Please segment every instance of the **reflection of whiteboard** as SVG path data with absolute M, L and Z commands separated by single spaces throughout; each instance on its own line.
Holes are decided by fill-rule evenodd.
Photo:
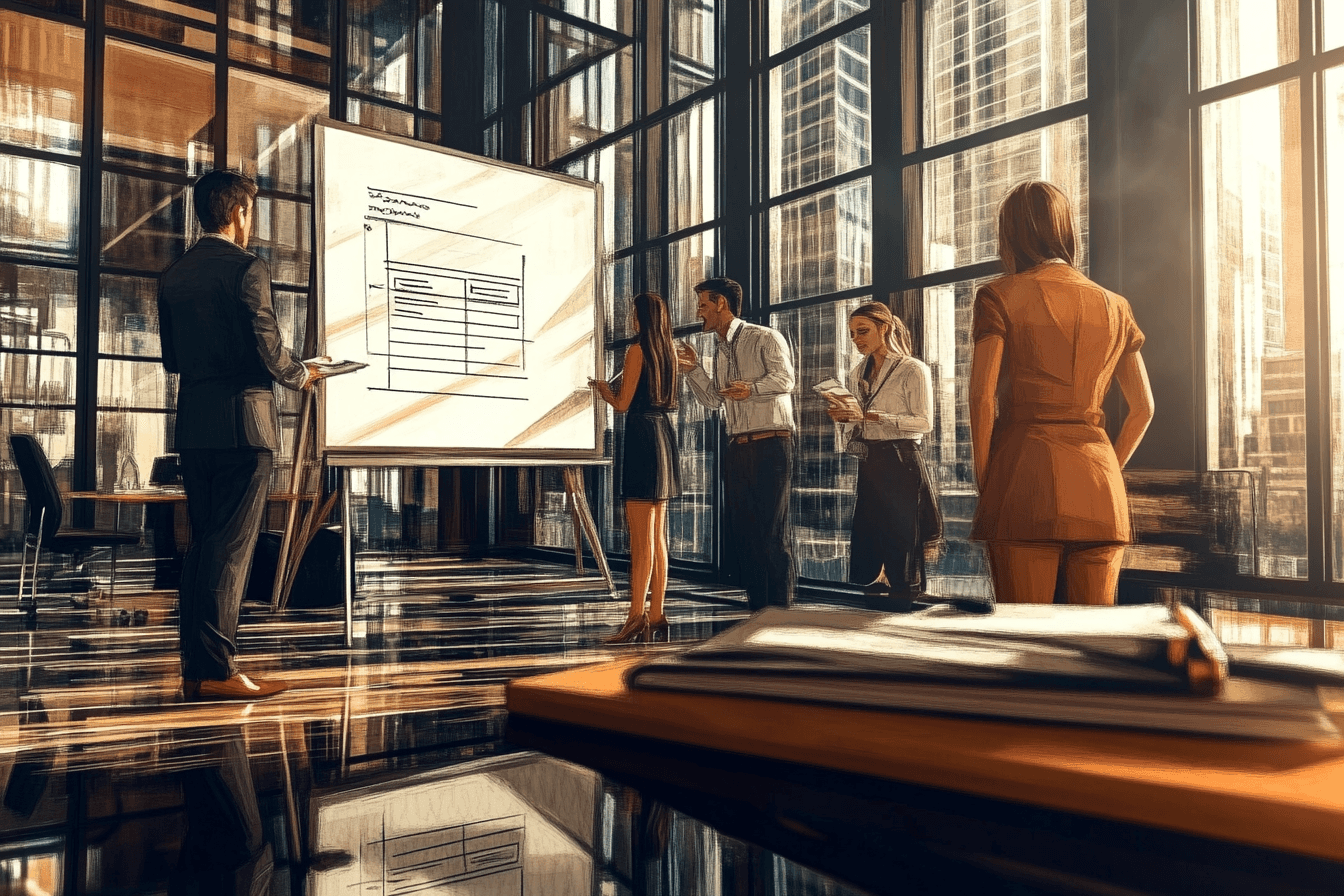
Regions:
M 431 893 L 449 896 L 589 896 L 593 890 L 593 854 L 597 847 L 591 828 L 602 787 L 596 773 L 533 753 L 506 757 L 491 757 L 382 783 L 313 794 L 308 821 L 314 853 L 347 858 L 310 873 L 306 890 L 314 896 L 420 896 Z
M 601 460 L 603 410 L 586 383 L 603 375 L 597 245 L 599 201 L 595 184 L 378 134 L 334 122 L 316 125 L 315 163 L 319 317 L 324 355 L 367 363 L 367 369 L 327 380 L 319 429 L 322 449 L 332 463 L 392 464 L 584 462 Z

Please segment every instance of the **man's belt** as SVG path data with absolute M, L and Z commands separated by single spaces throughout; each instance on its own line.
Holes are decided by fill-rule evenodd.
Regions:
M 749 442 L 754 441 L 772 438 L 784 438 L 791 437 L 793 431 L 785 429 L 776 430 L 758 431 L 730 436 L 729 441 L 733 444 L 745 444 Z

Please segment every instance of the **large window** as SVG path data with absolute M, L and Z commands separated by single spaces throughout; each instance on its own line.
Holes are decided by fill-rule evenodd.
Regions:
M 1191 46 L 1197 74 L 1191 114 L 1198 140 L 1202 291 L 1206 457 L 1209 469 L 1245 470 L 1255 485 L 1257 570 L 1259 576 L 1327 582 L 1344 580 L 1344 442 L 1341 438 L 1341 324 L 1344 320 L 1344 285 L 1338 272 L 1344 263 L 1343 155 L 1344 89 L 1338 55 L 1323 52 L 1338 45 L 1338 11 L 1326 3 L 1322 22 L 1302 13 L 1298 1 L 1201 0 Z
M 312 121 L 328 113 L 391 131 L 437 139 L 443 99 L 440 42 L 442 7 L 440 0 L 352 0 L 341 9 L 347 59 L 332 65 L 332 32 L 339 4 L 316 0 L 261 5 L 233 0 L 222 24 L 214 1 L 91 0 L 48 14 L 0 9 L 0 229 L 0 429 L 36 434 L 64 486 L 105 489 L 146 485 L 156 457 L 172 452 L 177 383 L 161 366 L 155 295 L 158 275 L 199 235 L 190 205 L 190 179 L 210 168 L 228 166 L 254 176 L 260 187 L 251 247 L 270 264 L 277 315 L 290 348 L 299 352 L 307 334 L 311 251 Z M 22 494 L 5 441 L 0 447 L 4 486 L 0 523 L 9 538 L 22 528 Z M 294 393 L 280 389 L 283 440 L 276 484 L 285 488 L 298 404 Z M 368 488 L 401 489 L 395 473 L 366 479 Z M 85 83 L 97 84 L 97 96 L 85 96 Z
M 535 164 L 599 182 L 603 189 L 603 284 L 609 369 L 616 370 L 632 337 L 629 299 L 642 290 L 657 292 L 667 300 L 676 332 L 704 351 L 709 337 L 696 334 L 693 285 L 719 273 L 719 119 L 723 90 L 718 64 L 721 9 L 716 0 L 656 0 L 652 3 L 557 1 L 488 5 L 487 32 L 496 38 L 487 48 L 487 148 L 504 156 L 512 116 L 522 116 L 521 156 Z M 677 414 L 683 496 L 668 508 L 671 554 L 679 561 L 708 564 L 714 561 L 714 505 L 717 482 L 718 419 L 686 395 Z M 612 465 L 591 469 L 588 493 L 608 550 L 627 551 L 623 506 L 614 498 L 624 456 L 624 432 L 622 415 L 610 415 Z M 538 544 L 551 547 L 572 547 L 574 532 L 559 474 L 542 475 L 536 529 Z M 513 105 L 492 101 L 507 94 L 510 71 L 504 57 L 520 27 L 533 40 L 528 92 Z M 509 22 L 509 15 L 528 15 L 527 23 Z

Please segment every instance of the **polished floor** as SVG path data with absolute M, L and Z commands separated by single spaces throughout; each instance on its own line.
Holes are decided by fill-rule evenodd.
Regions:
M 846 894 L 859 892 L 753 845 L 727 836 L 592 770 L 516 746 L 505 738 L 504 684 L 511 678 L 610 658 L 616 651 L 669 649 L 659 646 L 608 647 L 600 639 L 616 630 L 625 615 L 594 574 L 576 576 L 572 567 L 508 560 L 360 557 L 353 647 L 344 647 L 344 613 L 338 608 L 270 614 L 263 606 L 246 606 L 239 637 L 243 670 L 288 681 L 293 690 L 259 704 L 181 702 L 172 594 L 146 590 L 153 577 L 131 566 L 119 572 L 116 598 L 78 592 L 41 594 L 36 622 L 18 612 L 13 581 L 0 586 L 0 885 L 3 893 L 52 894 L 224 893 L 521 896 L 636 894 Z M 668 603 L 674 644 L 707 637 L 747 615 L 741 593 L 675 582 Z

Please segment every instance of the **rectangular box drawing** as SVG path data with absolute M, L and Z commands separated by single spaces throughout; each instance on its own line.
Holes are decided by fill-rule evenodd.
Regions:
M 431 887 L 437 892 L 523 894 L 522 860 L 526 822 L 524 815 L 513 815 L 366 842 L 361 852 L 361 889 L 375 888 L 387 896 L 398 896 Z
M 597 184 L 477 157 L 324 120 L 314 128 L 320 352 L 338 359 L 363 362 L 369 367 L 325 382 L 319 418 L 319 446 L 330 462 L 364 466 L 386 464 L 537 464 L 601 462 L 605 409 L 586 383 L 604 376 L 598 242 L 600 202 Z
M 497 398 L 519 399 L 518 390 L 499 380 L 516 380 L 527 376 L 524 277 L 526 260 L 519 245 L 380 217 L 377 204 L 390 192 L 369 186 L 370 212 L 366 217 L 365 238 L 367 297 L 366 335 L 369 355 L 383 362 L 376 365 L 381 382 L 377 388 L 431 394 L 460 389 L 458 378 L 474 374 L 487 380 L 475 393 Z M 420 198 L 418 203 L 432 209 L 434 200 Z M 434 264 L 416 260 L 432 257 Z M 424 247 L 432 241 L 432 252 Z

